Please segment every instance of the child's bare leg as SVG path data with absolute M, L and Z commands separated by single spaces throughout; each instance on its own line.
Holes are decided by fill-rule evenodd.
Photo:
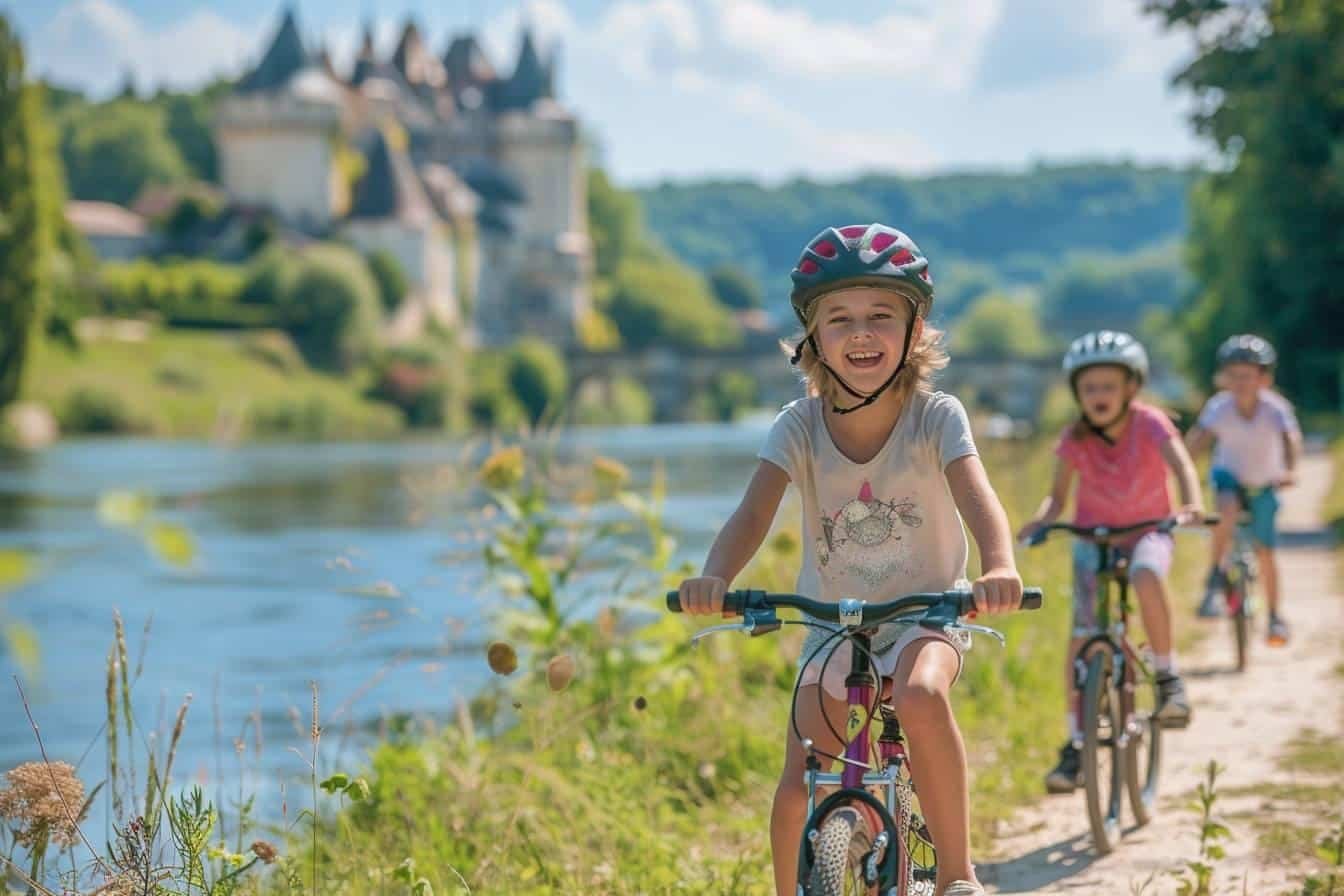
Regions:
M 798 853 L 806 817 L 806 790 L 803 778 L 806 766 L 806 754 L 790 725 L 787 735 L 785 765 L 778 784 L 771 813 L 771 845 L 777 896 L 796 896 Z M 847 704 L 822 692 L 819 685 L 810 685 L 800 689 L 797 699 L 797 718 L 799 730 L 803 736 L 812 740 L 817 750 L 834 756 L 843 753 L 843 741 L 835 737 L 831 729 L 843 733 L 846 729 Z M 818 701 L 819 691 L 824 697 L 825 715 Z M 825 771 L 827 763 L 824 757 L 820 757 Z
M 1172 628 L 1170 606 L 1165 582 L 1150 569 L 1142 568 L 1131 572 L 1131 582 L 1138 597 L 1141 615 L 1150 645 L 1156 657 L 1169 657 L 1172 653 Z
M 1274 549 L 1266 546 L 1257 544 L 1255 549 L 1257 558 L 1260 577 L 1263 583 L 1270 614 L 1279 614 L 1280 597 L 1278 568 Z
M 1085 640 L 1081 637 L 1074 636 L 1070 641 L 1064 660 L 1064 681 L 1067 711 L 1067 728 L 1068 736 L 1072 739 L 1076 733 L 1074 729 L 1078 724 L 1078 714 L 1081 696 L 1075 685 L 1076 679 L 1076 672 L 1074 664 L 1077 652 Z
M 901 653 L 893 678 L 892 700 L 910 745 L 911 771 L 938 858 L 936 892 L 941 894 L 949 884 L 956 880 L 975 881 L 969 854 L 969 803 L 967 765 L 963 742 L 949 700 L 949 691 L 960 669 L 961 657 L 952 645 L 940 639 L 928 638 L 916 641 Z
M 1229 492 L 1219 492 L 1216 497 L 1216 504 L 1220 522 L 1212 529 L 1211 548 L 1211 568 L 1222 568 L 1228 553 L 1241 512 L 1241 505 L 1236 494 Z

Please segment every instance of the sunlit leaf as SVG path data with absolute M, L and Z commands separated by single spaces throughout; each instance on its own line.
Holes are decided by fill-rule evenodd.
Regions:
M 27 553 L 14 549 L 0 549 L 0 592 L 10 590 L 24 583 L 31 574 L 32 568 L 32 561 Z
M 356 778 L 345 787 L 343 792 L 353 801 L 357 802 L 367 800 L 370 795 L 370 786 L 367 780 L 363 778 Z
M 328 793 L 334 793 L 347 787 L 351 781 L 346 773 L 336 773 L 320 783 L 319 786 Z
M 6 623 L 3 628 L 3 634 L 6 651 L 11 655 L 27 677 L 35 677 L 40 669 L 40 644 L 35 630 L 23 623 Z
M 98 503 L 98 515 L 103 522 L 108 525 L 134 528 L 140 526 L 147 518 L 153 507 L 153 499 L 142 493 L 126 491 L 111 491 L 101 494 Z
M 184 567 L 192 565 L 196 555 L 196 546 L 194 538 L 188 530 L 181 526 L 173 524 L 157 522 L 150 526 L 146 536 L 146 540 L 151 549 L 159 559 L 174 566 Z

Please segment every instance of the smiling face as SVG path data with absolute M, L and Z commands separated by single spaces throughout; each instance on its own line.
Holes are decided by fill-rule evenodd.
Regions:
M 903 295 L 887 290 L 870 287 L 853 287 L 828 294 L 819 300 L 815 318 L 815 337 L 821 356 L 831 368 L 856 390 L 870 392 L 882 386 L 900 363 L 913 313 L 913 305 Z M 922 320 L 915 319 L 911 345 L 917 343 Z
M 1116 422 L 1128 403 L 1138 391 L 1138 383 L 1126 368 L 1108 364 L 1089 367 L 1077 374 L 1075 381 L 1076 396 L 1083 413 L 1094 426 L 1104 427 Z

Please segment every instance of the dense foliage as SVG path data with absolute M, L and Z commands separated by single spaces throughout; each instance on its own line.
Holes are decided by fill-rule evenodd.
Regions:
M 1344 375 L 1344 330 L 1338 326 L 1340 285 L 1344 275 L 1344 59 L 1344 6 L 1333 0 L 1277 0 L 1254 4 L 1231 4 L 1221 0 L 1150 0 L 1145 7 L 1169 26 L 1195 33 L 1199 47 L 1195 58 L 1176 80 L 1196 95 L 1194 126 L 1220 150 L 1224 164 L 1201 183 L 1193 196 L 1189 260 L 1199 288 L 1183 323 L 1196 375 L 1210 374 L 1216 345 L 1232 332 L 1257 331 L 1277 343 L 1282 351 L 1279 381 L 1307 409 L 1339 409 Z

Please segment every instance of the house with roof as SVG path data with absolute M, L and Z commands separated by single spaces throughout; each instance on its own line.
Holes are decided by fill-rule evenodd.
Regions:
M 414 21 L 406 23 L 391 54 L 381 54 L 368 27 L 349 74 L 339 74 L 324 51 L 307 49 L 293 9 L 286 12 L 268 49 L 219 106 L 214 125 L 222 185 L 234 204 L 270 210 L 290 227 L 315 236 L 346 239 L 364 251 L 387 250 L 401 262 L 412 291 L 391 325 L 392 336 L 409 338 L 430 320 L 457 327 L 469 341 L 502 345 L 529 331 L 561 344 L 571 342 L 590 301 L 591 250 L 586 217 L 586 175 L 577 119 L 555 99 L 556 54 L 543 52 L 525 29 L 512 73 L 500 75 L 473 34 L 455 35 L 437 56 Z

